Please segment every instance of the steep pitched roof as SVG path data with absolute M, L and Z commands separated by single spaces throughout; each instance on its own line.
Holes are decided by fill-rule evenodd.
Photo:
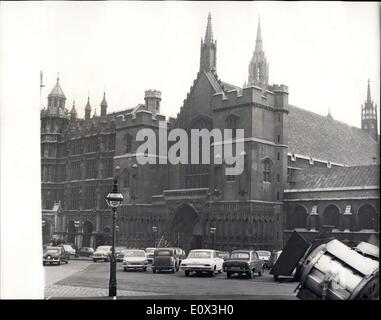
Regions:
M 50 96 L 54 96 L 65 97 L 64 93 L 59 83 L 59 78 L 57 78 L 57 80 L 56 84 L 52 90 L 51 91 L 49 95 Z
M 289 105 L 288 126 L 288 140 L 289 152 L 314 158 L 343 164 L 351 166 L 362 165 L 369 165 L 373 163 L 372 157 L 376 155 L 378 158 L 379 152 L 379 144 L 375 141 L 364 130 L 346 124 L 291 105 Z
M 304 169 L 296 172 L 295 183 L 290 189 L 323 188 L 327 188 L 367 186 L 379 186 L 379 175 L 380 165 L 370 165 L 368 166 L 340 167 L 324 168 L 318 168 Z

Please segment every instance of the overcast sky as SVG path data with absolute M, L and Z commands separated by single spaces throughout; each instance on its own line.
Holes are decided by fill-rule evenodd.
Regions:
M 270 67 L 269 83 L 282 83 L 289 86 L 289 103 L 325 115 L 329 107 L 334 118 L 352 125 L 360 126 L 360 108 L 366 97 L 367 79 L 371 80 L 372 98 L 379 106 L 380 68 L 380 56 L 379 11 L 377 3 L 265 2 L 169 2 L 85 2 L 63 1 L 59 2 L 48 2 L 1 3 L 3 37 L 0 49 L 13 45 L 25 51 L 25 42 L 35 43 L 39 53 L 39 67 L 44 73 L 43 105 L 46 105 L 46 96 L 55 84 L 58 71 L 69 110 L 74 99 L 79 116 L 83 116 L 88 93 L 92 107 L 96 107 L 99 116 L 102 96 L 105 87 L 110 112 L 132 107 L 144 101 L 144 90 L 153 88 L 162 91 L 162 104 L 161 113 L 167 116 L 176 116 L 199 68 L 200 40 L 205 34 L 208 11 L 212 14 L 213 35 L 217 42 L 217 73 L 222 80 L 240 86 L 247 80 L 249 63 L 254 49 L 258 17 L 261 17 L 263 44 Z M 28 73 L 28 68 L 17 66 L 17 53 L 14 58 L 15 68 L 12 73 Z M 37 29 L 31 40 L 30 28 Z M 35 81 L 39 82 L 39 74 L 35 74 Z M 38 82 L 34 89 L 39 91 Z

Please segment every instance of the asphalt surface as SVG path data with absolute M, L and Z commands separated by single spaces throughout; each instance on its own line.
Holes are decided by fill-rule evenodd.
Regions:
M 282 300 L 297 299 L 294 292 L 297 282 L 274 282 L 273 277 L 266 272 L 263 276 L 255 276 L 251 279 L 236 277 L 227 280 L 225 273 L 218 274 L 213 277 L 192 275 L 186 278 L 183 271 L 179 271 L 175 273 L 159 273 L 153 274 L 150 268 L 146 272 L 140 271 L 123 271 L 121 263 L 117 263 L 117 284 L 119 299 L 127 298 L 131 299 L 229 299 Z M 99 262 L 70 260 L 69 264 L 58 266 L 45 266 L 46 285 L 50 290 L 48 294 L 50 298 L 69 297 L 73 298 L 77 297 L 86 298 L 101 297 L 106 295 L 108 287 L 110 264 L 106 262 Z

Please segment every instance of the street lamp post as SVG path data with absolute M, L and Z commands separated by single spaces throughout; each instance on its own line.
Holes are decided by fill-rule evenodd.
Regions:
M 120 167 L 118 165 L 115 169 L 115 175 L 113 183 L 113 187 L 112 192 L 107 195 L 106 200 L 109 207 L 111 207 L 113 213 L 112 216 L 112 243 L 110 263 L 110 269 L 109 290 L 109 297 L 116 297 L 117 293 L 116 269 L 115 245 L 116 235 L 116 210 L 120 205 L 123 201 L 123 196 L 118 190 L 118 176 L 120 171 Z
M 216 228 L 214 227 L 210 227 L 210 233 L 212 237 L 212 244 L 214 250 L 215 248 L 215 238 Z
M 154 226 L 152 228 L 154 239 L 154 246 L 156 249 L 156 238 L 157 228 L 158 227 Z

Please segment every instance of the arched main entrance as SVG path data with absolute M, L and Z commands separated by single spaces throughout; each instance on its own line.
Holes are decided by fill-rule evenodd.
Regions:
M 91 235 L 93 230 L 93 226 L 91 222 L 89 221 L 85 221 L 83 225 L 83 239 L 82 246 L 85 247 L 90 247 L 90 243 Z
M 177 246 L 187 251 L 193 249 L 202 248 L 202 228 L 195 210 L 191 205 L 185 203 L 176 210 L 175 214 L 170 230 L 170 241 L 173 246 Z

